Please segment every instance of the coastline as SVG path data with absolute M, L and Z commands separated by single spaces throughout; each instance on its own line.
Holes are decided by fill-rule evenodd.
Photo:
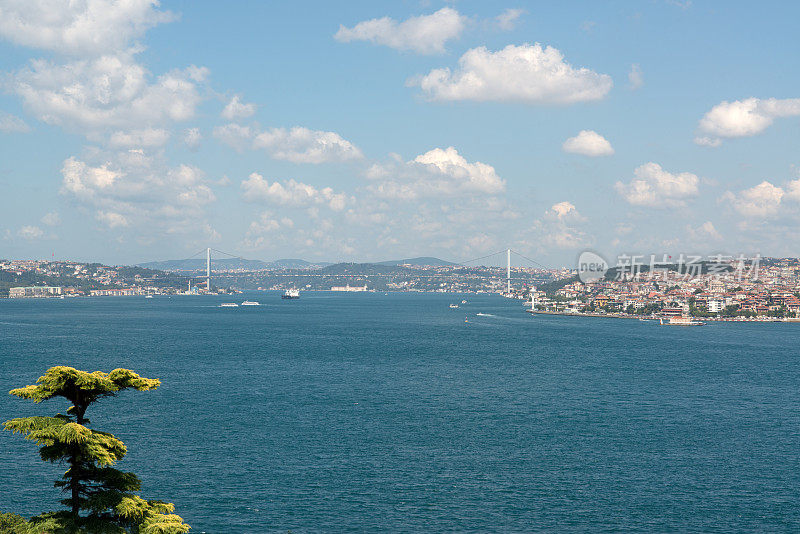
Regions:
M 539 314 L 544 315 L 552 315 L 576 317 L 585 317 L 615 319 L 642 319 L 646 321 L 655 321 L 659 319 L 658 317 L 642 316 L 622 314 L 579 313 L 536 310 L 524 310 L 530 314 L 535 315 Z M 740 323 L 744 322 L 767 323 L 783 322 L 794 323 L 800 323 L 800 318 L 791 318 L 759 317 L 753 318 L 735 317 L 731 318 L 725 317 L 697 317 L 696 319 L 701 321 L 718 322 L 729 322 Z

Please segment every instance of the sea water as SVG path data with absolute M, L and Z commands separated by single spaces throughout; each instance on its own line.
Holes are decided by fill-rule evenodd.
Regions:
M 303 293 L 299 300 L 281 300 L 278 292 L 240 294 L 235 300 L 260 300 L 259 307 L 218 308 L 233 297 L 124 297 L 0 301 L 0 391 L 33 383 L 51 365 L 67 365 L 86 370 L 129 368 L 163 383 L 153 392 L 126 391 L 89 409 L 92 427 L 114 433 L 128 445 L 128 455 L 117 467 L 137 473 L 143 482 L 142 496 L 170 501 L 195 532 L 222 533 L 294 532 L 587 531 L 799 531 L 800 519 L 800 324 L 712 324 L 702 327 L 670 327 L 632 320 L 526 315 L 521 302 L 488 295 Z M 40 462 L 35 445 L 5 431 L 0 434 L 0 511 L 30 515 L 58 508 L 61 493 L 51 485 L 66 467 Z M 0 394 L 0 418 L 65 412 L 67 403 L 55 399 L 39 405 Z

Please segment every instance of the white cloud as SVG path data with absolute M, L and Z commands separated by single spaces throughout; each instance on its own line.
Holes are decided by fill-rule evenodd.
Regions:
M 561 51 L 549 46 L 544 48 L 537 42 L 535 45 L 524 44 L 519 46 L 511 45 L 494 53 L 483 47 L 469 49 L 459 60 L 459 69 L 453 72 L 448 68 L 435 69 L 424 76 L 409 80 L 408 85 L 418 85 L 432 99 L 442 101 L 472 100 L 477 101 L 516 101 L 531 104 L 555 104 L 559 105 L 603 99 L 614 84 L 609 76 L 584 68 L 575 68 L 565 62 Z
M 724 194 L 722 199 L 730 203 L 734 209 L 742 215 L 747 217 L 760 218 L 766 218 L 775 215 L 778 211 L 785 193 L 784 189 L 767 181 L 763 182 L 751 188 L 744 190 L 736 194 L 729 191 Z
M 329 187 L 318 189 L 311 185 L 299 182 L 291 179 L 282 183 L 277 181 L 271 183 L 258 173 L 253 173 L 241 184 L 245 200 L 252 201 L 266 201 L 276 204 L 294 207 L 308 207 L 316 205 L 326 205 L 334 211 L 342 211 L 348 202 L 347 196 L 341 193 L 336 193 Z
M 699 127 L 700 131 L 716 138 L 733 138 L 753 136 L 762 133 L 773 123 L 776 118 L 800 116 L 800 98 L 790 99 L 767 99 L 749 98 L 743 100 L 730 102 L 724 101 L 714 107 L 700 120 Z M 697 143 L 709 146 L 718 146 L 720 140 L 704 137 L 698 139 L 709 139 L 709 142 Z
M 631 90 L 635 90 L 641 88 L 644 84 L 643 75 L 640 66 L 637 64 L 632 64 L 631 69 L 628 74 L 629 86 Z
M 191 150 L 196 150 L 199 146 L 203 137 L 198 128 L 189 128 L 184 131 L 183 141 L 186 146 Z
M 706 136 L 696 136 L 693 142 L 699 146 L 702 146 L 714 148 L 721 146 L 722 142 L 720 138 L 714 138 Z
M 409 200 L 439 196 L 458 196 L 468 194 L 479 194 L 488 195 L 502 193 L 505 189 L 505 181 L 499 177 L 493 167 L 481 162 L 469 163 L 453 146 L 445 149 L 436 148 L 418 156 L 410 162 L 394 161 L 384 165 L 374 164 L 368 171 L 368 176 L 383 180 L 368 188 L 379 197 Z
M 388 17 L 363 21 L 350 28 L 341 25 L 334 38 L 341 42 L 366 41 L 404 51 L 411 51 L 421 54 L 444 53 L 446 41 L 458 38 L 464 29 L 467 18 L 451 7 L 445 7 L 432 14 L 413 17 L 401 22 Z
M 258 149 L 264 149 L 269 152 L 272 158 L 280 160 L 286 160 L 296 163 L 319 163 L 335 161 L 344 161 L 363 158 L 363 154 L 357 147 L 334 132 L 316 131 L 301 127 L 294 127 L 288 130 L 284 128 L 274 128 L 256 135 L 253 146 Z
M 33 240 L 41 237 L 45 234 L 42 229 L 36 226 L 31 225 L 22 226 L 18 231 L 17 235 L 22 238 L 28 240 Z
M 213 131 L 213 136 L 223 143 L 233 148 L 238 152 L 242 152 L 251 145 L 251 142 L 254 132 L 250 127 L 241 125 L 234 123 L 230 123 L 225 125 L 215 127 Z
M 614 150 L 609 141 L 599 134 L 591 130 L 582 130 L 577 136 L 569 138 L 563 143 L 562 148 L 564 152 L 579 154 L 592 157 L 614 155 Z
M 156 78 L 155 83 L 150 83 L 150 74 L 135 61 L 131 51 L 84 60 L 79 60 L 64 64 L 57 64 L 44 60 L 33 60 L 29 66 L 11 76 L 9 84 L 10 89 L 21 97 L 25 108 L 42 121 L 84 134 L 88 136 L 113 129 L 129 130 L 150 128 L 191 119 L 201 99 L 198 86 L 207 77 L 207 70 L 195 67 L 171 71 Z
M 535 221 L 531 229 L 534 234 L 534 240 L 543 245 L 560 249 L 573 249 L 590 245 L 592 240 L 589 235 L 577 225 L 586 222 L 586 218 L 579 213 L 574 204 L 568 201 L 563 201 L 553 205 L 550 209 L 545 212 L 543 217 Z
M 118 213 L 110 211 L 101 211 L 96 212 L 95 218 L 100 222 L 109 228 L 126 227 L 130 224 L 126 217 Z
M 722 237 L 711 221 L 706 221 L 698 227 L 694 228 L 690 226 L 686 227 L 688 237 L 690 241 L 697 242 L 718 241 L 722 239 Z
M 95 154 L 92 159 L 100 159 L 101 163 L 90 163 L 71 157 L 64 161 L 62 172 L 63 177 L 62 194 L 71 198 L 79 205 L 96 211 L 96 219 L 110 228 L 135 227 L 140 235 L 150 234 L 159 235 L 166 233 L 196 233 L 203 220 L 206 206 L 216 200 L 202 171 L 195 167 L 184 165 L 172 167 L 158 159 L 147 156 L 142 149 L 125 152 Z
M 658 164 L 650 162 L 636 168 L 634 172 L 636 178 L 626 185 L 619 181 L 614 186 L 619 193 L 629 204 L 659 208 L 666 207 L 676 207 L 685 206 L 686 200 L 697 195 L 699 179 L 696 175 L 686 172 L 673 174 L 665 170 Z
M 519 19 L 525 12 L 525 10 L 516 8 L 508 8 L 495 18 L 495 21 L 498 28 L 505 31 L 509 31 L 514 29 Z
M 158 129 L 149 128 L 140 130 L 124 131 L 119 131 L 112 133 L 109 142 L 109 146 L 117 148 L 138 147 L 152 147 L 163 146 L 169 139 L 170 133 L 163 129 Z
M 56 212 L 49 212 L 42 217 L 41 220 L 42 223 L 48 226 L 56 226 L 60 224 L 61 220 L 59 214 Z
M 26 133 L 30 131 L 30 127 L 20 118 L 14 115 L 4 112 L 0 109 L 0 132 L 9 133 Z
M 167 22 L 174 19 L 172 13 L 158 11 L 158 0 L 127 0 L 123 1 L 99 0 L 66 1 L 50 0 L 9 0 L 0 4 L 0 36 L 16 44 L 49 50 L 61 54 L 98 55 L 125 48 L 129 42 L 143 35 L 146 30 L 160 23 Z
M 574 204 L 568 201 L 563 201 L 553 205 L 550 209 L 550 213 L 554 215 L 556 219 L 563 220 L 571 218 L 574 219 L 582 219 L 582 216 L 578 212 Z
M 256 105 L 252 103 L 243 103 L 241 100 L 239 95 L 235 95 L 224 108 L 221 114 L 224 119 L 232 120 L 250 117 L 256 112 Z

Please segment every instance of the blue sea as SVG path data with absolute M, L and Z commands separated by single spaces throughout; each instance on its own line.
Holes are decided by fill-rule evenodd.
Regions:
M 0 391 L 32 383 L 53 364 L 108 371 L 121 366 L 163 381 L 157 392 L 127 391 L 103 401 L 88 413 L 95 428 L 113 432 L 128 445 L 128 455 L 117 467 L 136 472 L 143 481 L 143 497 L 168 500 L 197 533 L 306 532 L 515 532 L 562 531 L 799 532 L 800 518 L 800 324 L 713 324 L 700 328 L 663 327 L 640 321 L 529 315 L 520 302 L 490 295 L 304 293 L 298 301 L 283 301 L 277 292 L 246 293 L 235 298 L 261 301 L 260 307 L 218 308 L 232 297 L 135 297 L 0 301 Z M 66 468 L 39 461 L 35 445 L 5 431 L 0 434 L 0 510 L 30 515 L 57 508 L 61 495 L 51 484 Z M 63 412 L 68 405 L 56 399 L 39 405 L 0 394 L 0 418 Z M 457 310 L 447 305 L 467 299 Z

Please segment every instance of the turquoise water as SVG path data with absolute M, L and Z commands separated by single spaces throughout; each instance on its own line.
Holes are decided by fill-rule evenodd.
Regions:
M 157 392 L 128 392 L 102 402 L 90 415 L 94 427 L 114 432 L 128 445 L 129 454 L 119 467 L 137 472 L 143 480 L 143 496 L 170 500 L 196 532 L 223 533 L 350 531 L 717 531 L 799 531 L 800 520 L 800 324 L 711 324 L 702 328 L 661 327 L 640 321 L 535 316 L 523 313 L 522 303 L 493 296 L 465 296 L 469 303 L 454 311 L 447 305 L 463 298 L 444 295 L 308 293 L 297 301 L 281 301 L 277 293 L 252 293 L 238 297 L 262 301 L 262 307 L 226 309 L 215 306 L 231 297 L 115 298 L 0 301 L 0 391 L 31 383 L 51 365 L 64 364 L 89 370 L 127 367 L 164 382 Z M 0 433 L 0 509 L 28 515 L 55 508 L 60 495 L 51 482 L 64 468 L 40 462 L 34 445 L 8 433 Z M 64 411 L 57 400 L 39 405 L 0 394 L 0 418 Z

